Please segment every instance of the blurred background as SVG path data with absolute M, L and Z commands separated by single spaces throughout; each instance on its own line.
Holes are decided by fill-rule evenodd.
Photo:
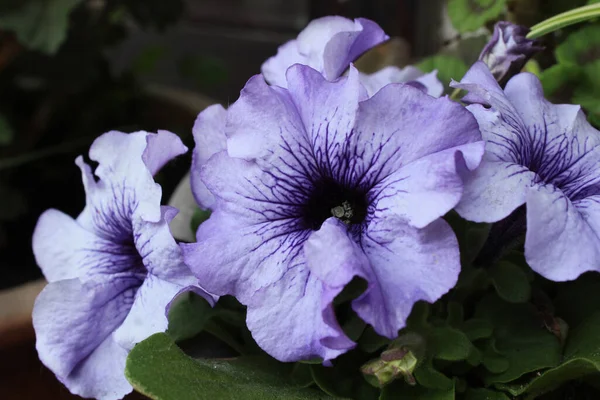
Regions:
M 450 1 L 477 7 L 476 12 L 488 15 L 475 25 L 467 20 L 468 29 L 454 29 L 445 0 L 0 0 L 0 391 L 2 399 L 74 399 L 37 360 L 30 314 L 34 298 L 44 284 L 31 250 L 31 237 L 38 215 L 48 208 L 57 208 L 75 217 L 81 211 L 85 200 L 75 157 L 86 152 L 93 139 L 111 129 L 125 131 L 166 129 L 178 133 L 189 148 L 193 146 L 191 130 L 196 114 L 212 102 L 227 105 L 235 101 L 248 78 L 260 71 L 261 64 L 276 52 L 279 45 L 293 38 L 311 19 L 333 14 L 374 19 L 394 39 L 370 52 L 356 64 L 365 71 L 374 71 L 385 65 L 418 64 L 425 72 L 439 67 L 441 80 L 459 79 L 487 41 L 494 18 L 505 17 L 530 25 L 548 16 L 587 2 L 583 0 L 528 0 Z M 157 179 L 163 188 L 165 202 L 169 199 L 189 168 L 189 155 L 177 160 L 162 171 Z M 551 50 L 547 58 L 541 57 L 540 64 L 553 62 Z

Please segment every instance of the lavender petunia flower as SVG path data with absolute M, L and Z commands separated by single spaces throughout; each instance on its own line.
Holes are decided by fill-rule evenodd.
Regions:
M 479 60 L 484 62 L 488 67 L 497 81 L 503 84 L 513 75 L 519 73 L 527 61 L 536 53 L 543 49 L 536 40 L 528 39 L 525 36 L 530 32 L 528 28 L 505 21 L 501 21 L 496 23 L 492 37 L 486 45 L 479 56 Z
M 389 38 L 376 23 L 368 19 L 360 18 L 353 21 L 340 16 L 329 16 L 313 20 L 299 35 L 297 39 L 288 42 L 279 47 L 277 55 L 270 58 L 262 66 L 261 71 L 265 79 L 271 84 L 283 87 L 287 85 L 286 72 L 289 67 L 295 64 L 307 65 L 322 73 L 329 80 L 335 80 L 362 54 L 373 47 L 389 39 Z
M 571 280 L 587 271 L 600 269 L 600 133 L 589 124 L 579 106 L 571 105 L 555 105 L 545 100 L 539 80 L 532 74 L 522 73 L 512 78 L 502 90 L 486 66 L 479 61 L 470 69 L 461 82 L 452 86 L 470 91 L 464 100 L 473 103 L 467 107 L 477 119 L 486 143 L 486 152 L 481 165 L 467 181 L 463 198 L 456 209 L 466 219 L 479 222 L 495 222 L 505 218 L 521 205 L 526 204 L 526 227 L 525 257 L 530 266 L 546 278 L 557 281 Z
M 170 233 L 168 224 L 178 211 L 172 207 L 160 207 L 161 189 L 153 180 L 153 176 L 169 159 L 188 151 L 176 135 L 165 131 L 154 134 L 139 132 L 128 134 L 113 131 L 103 135 L 94 142 L 89 153 L 91 159 L 99 163 L 94 173 L 80 156 L 76 161 L 81 170 L 87 197 L 86 207 L 76 220 L 57 210 L 48 210 L 40 217 L 33 236 L 33 248 L 36 259 L 49 283 L 36 299 L 33 314 L 33 322 L 37 339 L 36 345 L 40 359 L 73 394 L 107 400 L 121 398 L 133 389 L 124 376 L 126 356 L 133 345 L 154 333 L 163 331 L 168 327 L 164 310 L 178 292 L 192 289 L 212 301 L 197 285 L 196 280 L 182 261 L 181 251 Z
M 464 108 L 446 98 L 436 99 L 409 85 L 389 84 L 369 98 L 352 65 L 348 75 L 331 83 L 310 66 L 294 65 L 287 71 L 286 89 L 267 85 L 261 76 L 252 77 L 228 112 L 216 107 L 201 114 L 195 135 L 199 146 L 207 135 L 226 134 L 225 150 L 214 155 L 196 172 L 214 197 L 213 214 L 197 231 L 198 243 L 182 245 L 185 260 L 208 290 L 218 295 L 233 294 L 248 307 L 247 324 L 258 344 L 277 359 L 287 361 L 317 357 L 330 360 L 355 346 L 337 324 L 332 305 L 333 299 L 355 275 L 368 280 L 368 290 L 352 303 L 355 311 L 381 334 L 394 338 L 417 300 L 435 301 L 455 284 L 460 267 L 457 242 L 451 229 L 440 217 L 456 205 L 462 194 L 462 175 L 479 164 L 484 146 L 474 118 Z

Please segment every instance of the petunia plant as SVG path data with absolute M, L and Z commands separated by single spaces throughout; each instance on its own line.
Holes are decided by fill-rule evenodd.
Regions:
M 49 283 L 36 300 L 33 316 L 39 358 L 73 394 L 107 400 L 120 399 L 134 389 L 151 399 L 471 399 L 596 398 L 600 392 L 600 131 L 594 126 L 599 99 L 586 95 L 587 104 L 556 104 L 544 90 L 552 79 L 563 79 L 557 68 L 582 68 L 597 87 L 597 75 L 572 60 L 595 58 L 579 39 L 582 31 L 596 39 L 597 25 L 568 27 L 596 16 L 598 7 L 591 5 L 530 28 L 509 21 L 498 21 L 466 72 L 462 60 L 449 66 L 447 53 L 415 66 L 388 66 L 370 75 L 357 70 L 353 61 L 390 38 L 374 21 L 333 16 L 313 20 L 295 39 L 283 45 L 244 86 L 238 99 L 226 108 L 216 104 L 202 111 L 191 129 L 195 139 L 189 180 L 199 211 L 193 225 L 197 241 L 177 244 L 168 227 L 178 210 L 161 204 L 161 190 L 152 177 L 165 164 L 188 150 L 172 132 L 105 133 L 95 141 L 88 155 L 96 167 L 79 158 L 87 204 L 76 219 L 51 209 L 40 216 L 32 241 L 36 259 Z M 512 15 L 505 2 L 450 1 L 450 17 L 461 33 Z M 560 28 L 576 32 L 547 39 L 543 35 Z M 564 82 L 579 82 L 581 74 L 573 73 Z M 448 87 L 438 79 L 438 75 L 454 79 Z

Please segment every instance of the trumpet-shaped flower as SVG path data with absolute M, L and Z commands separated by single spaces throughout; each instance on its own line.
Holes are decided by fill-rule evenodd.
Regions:
M 180 249 L 170 233 L 168 224 L 178 211 L 170 207 L 161 207 L 161 188 L 153 181 L 153 176 L 169 159 L 188 151 L 176 135 L 165 131 L 154 134 L 139 132 L 128 134 L 113 131 L 100 136 L 92 145 L 88 156 L 99 164 L 94 173 L 80 156 L 76 162 L 81 169 L 87 200 L 85 210 L 75 219 L 57 210 L 49 209 L 40 217 L 33 236 L 33 249 L 38 263 L 49 283 L 36 299 L 33 314 L 33 322 L 37 339 L 36 345 L 40 359 L 73 394 L 101 399 L 120 399 L 133 389 L 124 376 L 126 356 L 133 345 L 154 333 L 167 329 L 166 307 L 181 290 L 193 290 L 213 301 L 196 284 L 196 280 L 183 262 Z
M 480 166 L 466 182 L 464 196 L 456 210 L 465 218 L 479 222 L 495 222 L 505 218 L 521 205 L 526 204 L 526 227 L 525 256 L 531 267 L 546 278 L 557 281 L 571 280 L 587 271 L 600 269 L 600 133 L 590 125 L 580 107 L 575 105 L 556 105 L 545 100 L 540 82 L 533 74 L 523 73 L 512 78 L 502 90 L 486 66 L 478 61 L 460 82 L 452 85 L 470 92 L 463 100 L 473 103 L 467 107 L 477 119 L 486 145 L 486 152 Z
M 226 111 L 216 105 L 199 116 L 195 134 L 198 147 L 208 140 L 205 136 L 224 134 L 228 141 L 195 172 L 213 198 L 212 215 L 197 231 L 197 243 L 183 245 L 185 260 L 208 291 L 219 295 L 232 294 L 248 307 L 247 324 L 258 344 L 277 359 L 286 361 L 319 357 L 330 360 L 355 346 L 338 325 L 331 302 L 355 275 L 369 282 L 366 291 L 352 303 L 355 311 L 381 334 L 393 338 L 403 326 L 416 300 L 435 301 L 455 284 L 460 267 L 456 237 L 441 217 L 459 202 L 463 188 L 462 176 L 479 164 L 484 146 L 474 118 L 467 110 L 446 98 L 436 99 L 407 84 L 388 84 L 370 98 L 352 65 L 348 75 L 332 82 L 309 66 L 295 65 L 288 69 L 285 88 L 267 85 L 261 76 L 253 76 L 242 91 L 239 99 Z

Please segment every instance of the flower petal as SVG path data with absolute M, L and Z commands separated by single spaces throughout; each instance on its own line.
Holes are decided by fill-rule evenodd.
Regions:
M 111 334 L 124 320 L 131 306 L 135 292 L 140 283 L 139 281 L 118 275 L 101 282 L 83 284 L 77 279 L 62 280 L 48 284 L 36 299 L 33 312 L 33 324 L 36 334 L 36 346 L 40 360 L 66 384 L 71 373 L 85 363 L 88 358 Z M 93 380 L 93 377 L 86 377 Z
M 421 71 L 417 68 L 412 66 L 408 66 L 401 69 L 394 66 L 388 66 L 372 74 L 361 74 L 360 79 L 362 84 L 367 90 L 369 96 L 373 95 L 386 85 L 392 83 L 412 83 L 416 82 L 422 85 L 423 91 L 433 97 L 440 97 L 443 93 L 444 89 L 443 85 L 437 78 L 437 70 L 426 74 Z
M 460 200 L 463 193 L 463 181 L 472 169 L 476 168 L 480 161 L 484 150 L 484 142 L 475 142 L 435 153 L 421 158 L 401 168 L 383 180 L 370 192 L 375 204 L 375 218 L 392 213 L 400 217 L 409 224 L 418 228 L 422 228 L 439 218 L 455 207 Z
M 356 124 L 345 145 L 352 161 L 351 168 L 355 176 L 355 180 L 370 186 L 378 183 L 384 178 L 401 167 L 427 155 L 465 144 L 481 140 L 477 123 L 471 114 L 458 104 L 445 98 L 436 99 L 411 86 L 402 84 L 389 84 L 369 99 L 360 103 Z
M 227 138 L 225 135 L 225 128 L 227 111 L 220 105 L 216 104 L 207 108 L 199 114 L 194 124 L 192 132 L 194 137 L 195 145 L 193 152 L 192 164 L 190 177 L 192 189 L 195 199 L 201 207 L 208 209 L 212 208 L 214 204 L 214 197 L 201 180 L 200 175 L 200 171 L 202 167 L 213 154 L 226 150 Z
M 80 266 L 85 265 L 89 255 L 89 250 L 98 247 L 103 241 L 90 232 L 84 229 L 71 217 L 57 210 L 51 209 L 44 212 L 39 218 L 33 234 L 32 245 L 37 264 L 41 269 L 45 277 L 49 282 L 53 282 L 64 279 L 70 279 L 79 277 L 81 272 Z
M 512 213 L 517 208 L 525 203 L 528 189 L 536 179 L 535 174 L 526 168 L 514 163 L 484 159 L 479 167 L 468 175 L 465 181 L 464 191 L 460 202 L 456 207 L 456 211 L 465 219 L 477 222 L 495 222 L 503 219 Z
M 94 398 L 100 400 L 116 400 L 121 399 L 133 390 L 131 385 L 127 380 L 125 376 L 125 369 L 127 356 L 128 352 L 117 344 L 110 335 L 84 360 L 73 370 L 69 376 L 61 380 L 73 394 L 86 398 Z
M 235 296 L 244 304 L 248 303 L 256 291 L 281 279 L 288 269 L 292 269 L 299 263 L 303 262 L 302 245 L 309 233 L 294 229 L 294 225 L 284 220 L 258 222 L 253 224 L 243 220 L 238 214 L 216 209 L 208 220 L 201 224 L 197 232 L 198 242 L 191 244 L 181 244 L 185 261 L 204 288 L 211 293 L 218 295 L 230 294 Z
M 583 273 L 589 271 L 600 271 L 600 243 L 599 232 L 593 229 L 598 227 L 597 222 L 588 223 L 588 216 L 577 208 L 562 192 L 550 186 L 540 186 L 530 190 L 527 195 L 527 229 L 525 247 L 526 260 L 533 270 L 550 280 L 559 281 L 573 280 Z M 586 206 L 592 206 L 589 202 Z
M 157 134 L 147 134 L 146 139 L 147 145 L 142 156 L 143 161 L 152 175 L 154 175 L 169 161 L 178 156 L 187 152 L 189 150 L 183 144 L 177 135 L 168 131 L 162 130 L 158 130 Z
M 381 43 L 389 38 L 375 22 L 360 18 L 353 21 L 339 16 L 329 16 L 313 20 L 299 35 L 297 40 L 293 40 L 281 46 L 276 56 L 272 57 L 263 64 L 261 71 L 265 78 L 269 83 L 283 87 L 286 87 L 285 73 L 289 67 L 295 64 L 302 64 L 310 66 L 321 73 L 329 80 L 335 80 L 346 70 L 352 61 L 371 48 Z
M 120 346 L 129 351 L 138 343 L 155 333 L 167 331 L 168 321 L 166 313 L 166 307 L 183 288 L 182 286 L 168 282 L 150 275 L 144 282 L 136 293 L 133 303 L 128 315 L 123 322 L 113 334 L 114 339 Z
M 355 346 L 353 342 L 347 338 L 335 320 L 329 296 L 324 297 L 323 284 L 311 274 L 303 264 L 288 270 L 281 279 L 271 285 L 257 291 L 248 305 L 247 324 L 258 345 L 272 356 L 281 361 L 291 361 L 304 360 L 319 357 L 326 361 L 334 358 Z
M 76 163 L 81 168 L 83 181 L 86 192 L 86 207 L 77 220 L 85 228 L 94 232 L 99 236 L 105 239 L 117 242 L 130 242 L 132 238 L 131 218 L 134 212 L 149 221 L 159 221 L 160 215 L 161 188 L 154 181 L 151 173 L 144 163 L 142 158 L 147 145 L 147 132 L 137 132 L 130 134 L 112 131 L 104 134 L 94 141 L 89 152 L 90 158 L 99 163 L 93 175 L 91 168 L 84 162 L 82 157 L 77 158 Z M 94 174 L 98 177 L 98 181 L 94 178 Z
M 395 215 L 372 221 L 362 239 L 363 248 L 372 266 L 371 276 L 369 280 L 369 287 L 365 293 L 353 302 L 353 308 L 363 320 L 372 325 L 378 333 L 390 338 L 396 337 L 398 330 L 404 327 L 413 305 L 420 300 L 433 303 L 455 285 L 460 271 L 460 259 L 457 240 L 452 230 L 446 222 L 439 218 L 423 229 L 412 228 Z

